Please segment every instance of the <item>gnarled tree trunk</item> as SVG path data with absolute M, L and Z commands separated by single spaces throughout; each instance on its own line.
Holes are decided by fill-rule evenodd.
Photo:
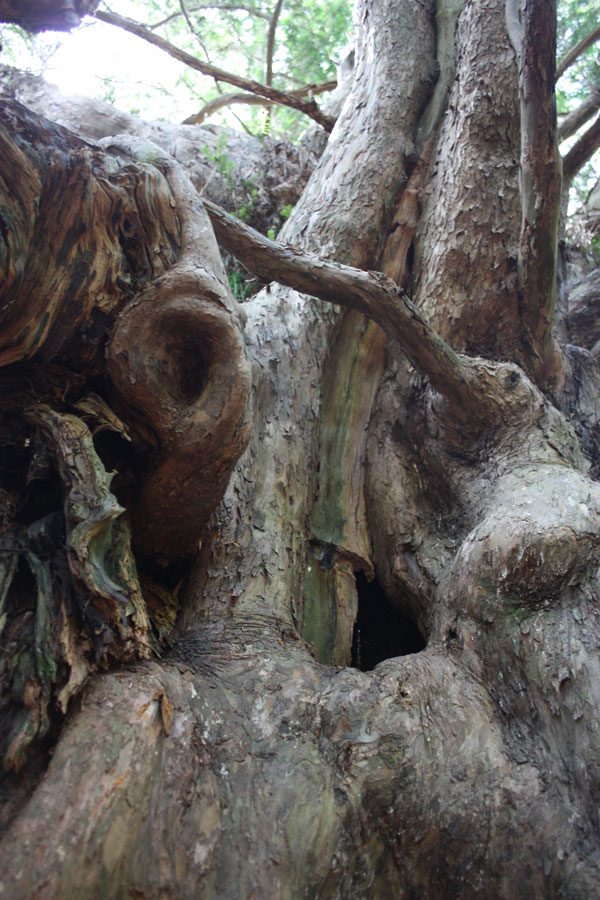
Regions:
M 600 490 L 595 480 L 597 361 L 589 349 L 560 346 L 562 305 L 554 303 L 558 196 L 553 113 L 552 3 L 487 0 L 358 0 L 354 80 L 327 145 L 289 221 L 275 245 L 202 200 L 174 158 L 145 138 L 84 141 L 8 100 L 3 107 L 0 163 L 2 295 L 3 524 L 0 595 L 3 641 L 5 809 L 0 882 L 9 897 L 459 897 L 593 896 L 598 882 Z M 241 305 L 230 296 L 213 229 L 221 246 L 271 285 Z M 412 621 L 422 637 L 406 639 Z

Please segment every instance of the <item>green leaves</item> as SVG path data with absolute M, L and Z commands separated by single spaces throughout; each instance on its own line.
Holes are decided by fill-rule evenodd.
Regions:
M 251 0 L 220 4 L 218 8 L 207 3 L 185 0 L 186 16 L 182 15 L 180 3 L 152 3 L 153 11 L 144 17 L 147 23 L 158 23 L 171 16 L 166 23 L 155 30 L 177 46 L 227 70 L 261 82 L 265 80 L 267 35 L 271 16 L 275 8 L 275 0 Z M 319 84 L 335 78 L 340 52 L 348 40 L 351 26 L 351 4 L 346 0 L 286 0 L 278 22 L 273 59 L 273 87 L 289 91 L 311 84 Z M 235 123 L 236 119 L 255 134 L 263 133 L 267 121 L 269 133 L 294 138 L 306 127 L 306 118 L 293 110 L 275 106 L 267 113 L 264 108 L 238 106 L 215 115 L 214 121 Z M 200 108 L 223 91 L 209 79 L 190 78 L 188 73 L 182 73 L 180 85 L 189 91 L 191 100 Z
M 559 116 L 571 111 L 586 98 L 594 86 L 600 84 L 600 70 L 598 46 L 597 41 L 585 50 L 558 81 L 557 88 L 557 103 Z M 558 6 L 557 39 L 557 56 L 559 63 L 572 48 L 598 27 L 598 8 L 596 0 L 560 0 Z

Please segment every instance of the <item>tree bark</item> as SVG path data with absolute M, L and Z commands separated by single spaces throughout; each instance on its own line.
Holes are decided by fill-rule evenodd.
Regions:
M 359 0 L 355 76 L 330 140 L 277 244 L 200 200 L 176 161 L 148 140 L 84 141 L 12 103 L 3 106 L 2 203 L 3 323 L 3 529 L 0 618 L 10 649 L 0 673 L 9 702 L 0 710 L 19 740 L 4 749 L 6 775 L 0 882 L 10 898 L 117 897 L 502 897 L 592 897 L 599 877 L 598 802 L 600 787 L 598 561 L 600 546 L 600 488 L 590 475 L 599 460 L 585 434 L 599 371 L 588 348 L 564 349 L 565 379 L 551 383 L 521 332 L 525 306 L 531 334 L 545 335 L 550 306 L 529 296 L 518 266 L 528 191 L 520 193 L 519 62 L 497 0 L 431 2 Z M 389 654 L 370 671 L 358 670 L 356 624 L 366 579 L 375 579 L 390 606 L 417 624 L 426 646 L 418 652 Z M 219 242 L 272 284 L 239 307 L 229 295 L 209 217 Z M 525 66 L 543 51 L 536 28 L 528 30 Z M 534 241 L 548 222 L 525 216 Z M 44 625 L 50 615 L 68 625 L 59 633 Z

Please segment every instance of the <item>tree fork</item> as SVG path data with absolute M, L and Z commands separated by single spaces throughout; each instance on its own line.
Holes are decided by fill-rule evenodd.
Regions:
M 263 236 L 210 202 L 204 201 L 219 242 L 253 273 L 262 279 L 276 281 L 310 296 L 344 307 L 356 310 L 376 322 L 390 338 L 400 346 L 416 369 L 428 377 L 432 385 L 449 403 L 448 417 L 478 430 L 487 424 L 497 423 L 506 416 L 505 402 L 510 405 L 510 394 L 500 384 L 494 389 L 493 367 L 488 364 L 480 366 L 478 360 L 460 355 L 431 327 L 403 289 L 381 272 L 368 272 L 303 254 L 294 248 L 281 245 Z

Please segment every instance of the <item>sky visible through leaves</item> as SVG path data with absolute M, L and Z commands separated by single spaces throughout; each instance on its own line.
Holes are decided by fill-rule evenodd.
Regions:
M 114 27 L 88 18 L 81 27 L 69 35 L 48 33 L 32 37 L 11 26 L 0 27 L 3 50 L 1 60 L 42 75 L 66 94 L 78 94 L 108 101 L 123 110 L 147 118 L 179 122 L 197 113 L 206 102 L 233 89 L 187 68 L 139 38 Z M 267 36 L 276 0 L 112 0 L 112 11 L 146 24 L 170 42 L 201 59 L 257 81 L 265 81 Z M 284 0 L 276 27 L 273 60 L 273 86 L 288 91 L 334 79 L 339 62 L 352 37 L 351 0 Z M 256 134 L 269 130 L 273 135 L 296 139 L 309 123 L 300 113 L 277 106 L 268 115 L 263 108 L 237 105 L 214 114 L 209 121 L 237 128 L 245 128 Z M 557 104 L 559 116 L 576 108 L 600 81 L 599 43 L 590 47 L 557 83 Z M 598 0 L 558 0 L 558 59 L 598 25 Z M 581 203 L 600 176 L 600 161 L 598 153 L 575 180 L 575 198 Z M 564 154 L 577 138 L 576 134 L 561 147 Z
M 178 122 L 196 113 L 208 100 L 232 89 L 228 85 L 216 86 L 214 80 L 190 70 L 155 47 L 112 26 L 88 18 L 80 28 L 68 35 L 47 33 L 33 38 L 8 25 L 0 29 L 4 50 L 1 60 L 43 75 L 67 94 L 77 94 L 103 99 L 124 110 L 148 118 Z M 180 0 L 118 0 L 109 7 L 114 12 L 151 26 L 166 20 L 155 32 L 187 52 L 229 71 L 263 82 L 265 77 L 267 31 L 275 0 L 238 0 L 243 8 L 217 9 L 207 0 L 185 0 L 186 17 L 182 16 Z M 340 57 L 351 36 L 351 4 L 345 0 L 285 0 L 278 22 L 273 60 L 274 86 L 286 91 L 335 79 Z M 214 122 L 240 128 L 240 119 L 255 133 L 264 128 L 265 110 L 239 106 L 215 115 Z M 294 112 L 279 108 L 271 118 L 272 129 L 286 135 L 306 127 L 306 120 Z M 236 6 L 236 0 L 229 2 L 215 5 Z

